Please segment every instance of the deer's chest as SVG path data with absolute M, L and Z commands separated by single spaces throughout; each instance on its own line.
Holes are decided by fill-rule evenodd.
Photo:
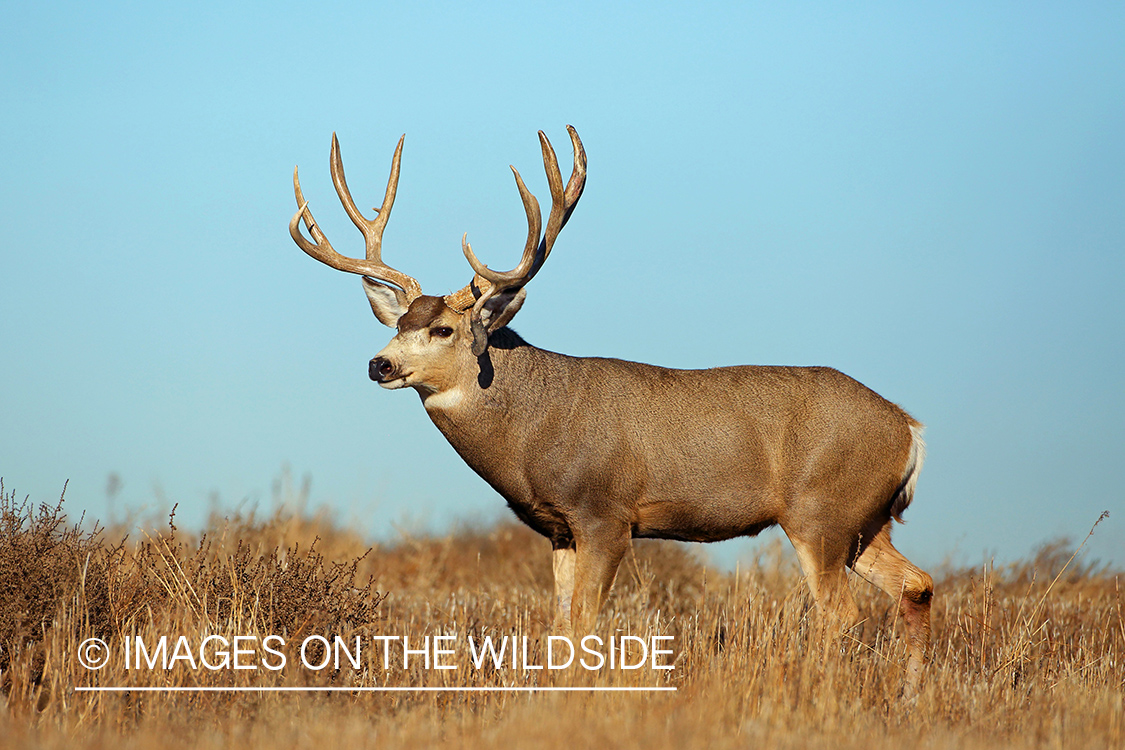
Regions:
M 521 521 L 543 536 L 551 540 L 556 548 L 572 546 L 573 536 L 570 525 L 559 510 L 549 503 L 530 503 L 508 500 L 509 507 Z

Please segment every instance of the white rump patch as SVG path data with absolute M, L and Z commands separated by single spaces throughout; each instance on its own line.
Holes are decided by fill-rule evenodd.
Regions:
M 912 424 L 909 428 L 912 435 L 912 441 L 901 488 L 896 494 L 892 502 L 890 511 L 893 518 L 899 522 L 903 522 L 901 515 L 912 502 L 918 477 L 924 462 L 926 449 L 922 434 L 924 427 L 919 424 Z
M 926 454 L 926 446 L 922 436 L 924 428 L 920 423 L 909 426 L 913 438 L 908 466 L 909 477 L 906 486 L 906 493 L 909 498 L 913 497 L 919 473 L 922 469 Z

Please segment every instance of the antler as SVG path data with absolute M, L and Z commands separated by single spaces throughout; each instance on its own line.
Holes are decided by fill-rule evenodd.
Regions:
M 552 197 L 552 205 L 544 236 L 540 242 L 541 216 L 538 202 L 527 189 L 518 171 L 511 166 L 528 220 L 528 236 L 520 263 L 512 270 L 504 273 L 491 270 L 476 257 L 465 235 L 462 241 L 463 253 L 475 272 L 474 281 L 460 290 L 445 297 L 446 304 L 460 311 L 473 307 L 474 335 L 480 326 L 480 313 L 487 301 L 504 291 L 522 288 L 535 276 L 547 258 L 559 233 L 568 220 L 583 192 L 586 178 L 586 155 L 576 130 L 568 124 L 567 129 L 571 138 L 574 156 L 574 166 L 565 190 L 554 150 L 543 131 L 539 131 L 544 166 Z M 486 287 L 481 281 L 489 282 Z
M 315 221 L 301 190 L 296 166 L 294 172 L 294 189 L 298 210 L 289 223 L 290 233 L 296 244 L 310 256 L 336 269 L 367 276 L 398 286 L 405 294 L 405 303 L 408 304 L 421 295 L 421 287 L 415 279 L 384 264 L 381 259 L 381 238 L 392 209 L 399 179 L 401 154 L 405 136 L 401 137 L 396 148 L 384 199 L 374 219 L 368 220 L 358 210 L 347 186 L 337 136 L 333 133 L 330 160 L 331 175 L 338 195 L 348 216 L 365 237 L 366 261 L 341 255 L 335 251 Z M 304 238 L 299 225 L 302 218 L 314 242 Z

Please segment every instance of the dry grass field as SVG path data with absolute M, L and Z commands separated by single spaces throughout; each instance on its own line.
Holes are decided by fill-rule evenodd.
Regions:
M 600 625 L 601 635 L 671 636 L 660 659 L 675 669 L 533 669 L 474 662 L 467 638 L 528 637 L 528 665 L 544 665 L 552 606 L 549 544 L 517 524 L 373 546 L 349 527 L 304 512 L 278 512 L 269 517 L 213 518 L 202 535 L 164 523 L 137 538 L 65 519 L 62 503 L 36 507 L 4 489 L 0 506 L 0 747 L 241 748 L 418 746 L 509 747 L 823 747 L 835 749 L 895 747 L 1125 747 L 1125 631 L 1120 574 L 1070 558 L 1076 544 L 1046 546 L 1038 556 L 1012 566 L 935 571 L 932 658 L 920 697 L 908 706 L 899 697 L 904 648 L 894 603 L 862 581 L 853 581 L 865 621 L 827 648 L 817 634 L 818 619 L 789 549 L 767 544 L 757 560 L 727 574 L 708 567 L 687 547 L 670 543 L 639 543 L 624 565 Z M 275 692 L 257 687 L 671 687 L 675 692 Z M 315 671 L 300 664 L 297 645 L 315 634 L 363 643 L 358 669 L 346 660 Z M 189 655 L 207 636 L 271 636 L 287 665 L 250 639 L 239 664 L 257 669 L 191 667 L 193 658 L 220 665 L 222 640 Z M 448 636 L 439 671 L 415 653 L 403 669 L 401 649 L 390 648 L 388 670 L 376 636 L 407 636 L 415 649 L 425 637 Z M 169 667 L 124 667 L 125 644 L 141 639 L 148 653 L 167 635 Z M 92 636 L 109 644 L 109 662 L 97 672 L 81 666 L 79 644 Z M 255 687 L 247 692 L 144 692 L 139 687 Z M 88 686 L 131 687 L 128 692 L 86 692 Z M 315 665 L 325 653 L 314 641 L 306 656 Z M 636 641 L 626 655 L 636 663 Z

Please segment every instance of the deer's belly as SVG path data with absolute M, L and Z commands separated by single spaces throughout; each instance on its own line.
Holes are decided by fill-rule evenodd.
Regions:
M 741 536 L 753 536 L 778 522 L 777 508 L 770 502 L 744 491 L 726 493 L 686 495 L 673 499 L 643 499 L 638 504 L 633 525 L 633 536 L 640 538 L 658 538 L 702 542 L 718 541 Z

